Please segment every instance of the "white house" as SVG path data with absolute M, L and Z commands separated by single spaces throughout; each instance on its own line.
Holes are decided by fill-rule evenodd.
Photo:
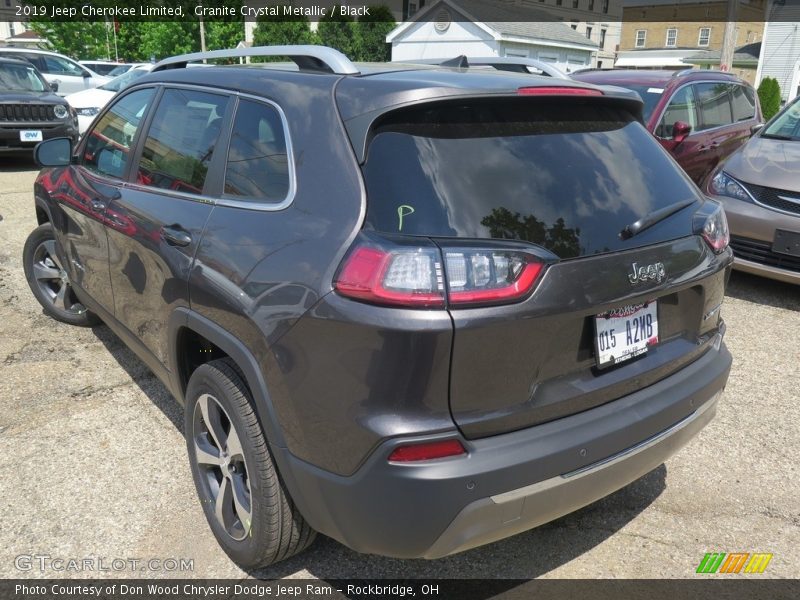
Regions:
M 768 20 L 765 24 L 764 34 L 756 77 L 757 85 L 766 77 L 772 77 L 776 79 L 780 87 L 783 102 L 800 95 L 800 2 L 779 2 L 775 1 L 770 8 Z
M 566 72 L 593 66 L 593 55 L 598 49 L 598 44 L 562 22 L 547 21 L 545 15 L 542 21 L 525 20 L 535 18 L 536 11 L 509 4 L 495 4 L 491 10 L 492 21 L 480 20 L 473 15 L 485 13 L 487 0 L 439 0 L 428 5 L 414 16 L 414 20 L 401 24 L 386 37 L 387 42 L 392 44 L 392 61 L 409 61 L 421 59 L 447 59 L 462 55 L 475 57 L 504 56 L 533 58 L 553 64 Z

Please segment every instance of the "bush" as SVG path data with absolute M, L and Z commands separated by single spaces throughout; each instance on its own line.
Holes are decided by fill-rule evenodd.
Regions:
M 768 120 L 778 112 L 780 108 L 781 98 L 781 93 L 779 85 L 775 78 L 767 77 L 762 80 L 757 91 L 764 119 Z

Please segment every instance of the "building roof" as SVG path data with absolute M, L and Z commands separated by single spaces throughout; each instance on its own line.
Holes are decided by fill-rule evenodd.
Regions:
M 623 51 L 619 51 L 614 67 L 666 68 L 684 68 L 688 66 L 684 59 L 692 55 L 696 54 L 696 49 L 685 49 L 646 49 Z
M 393 41 L 417 22 L 437 19 L 440 10 L 448 8 L 458 13 L 453 20 L 459 20 L 461 16 L 493 32 L 498 38 L 533 43 L 538 41 L 549 42 L 555 45 L 564 45 L 582 47 L 588 50 L 596 49 L 598 45 L 563 22 L 553 20 L 552 14 L 538 9 L 513 5 L 497 0 L 438 0 L 418 12 L 413 19 L 401 24 L 387 36 L 387 42 Z
M 733 57 L 733 66 L 742 67 L 757 67 L 761 48 L 761 42 L 755 42 L 741 47 L 735 50 Z M 685 63 L 700 65 L 719 65 L 720 61 L 721 51 L 714 50 L 700 52 L 683 59 Z

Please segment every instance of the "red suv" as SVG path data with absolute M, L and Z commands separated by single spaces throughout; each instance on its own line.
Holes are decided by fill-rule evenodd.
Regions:
M 716 166 L 741 146 L 761 126 L 762 116 L 756 92 L 748 83 L 730 74 L 706 70 L 660 71 L 626 70 L 595 70 L 574 73 L 572 79 L 603 85 L 615 85 L 638 92 L 644 102 L 643 116 L 647 128 L 674 157 L 692 179 L 701 187 Z

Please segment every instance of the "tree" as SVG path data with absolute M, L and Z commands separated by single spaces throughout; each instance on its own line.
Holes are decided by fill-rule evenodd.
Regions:
M 390 10 L 384 5 L 369 7 L 369 15 L 365 15 L 359 18 L 356 29 L 356 46 L 355 59 L 361 61 L 368 61 L 384 62 L 391 60 L 391 47 L 385 40 L 386 36 L 396 27 L 396 23 Z
M 256 19 L 256 26 L 253 32 L 253 46 L 304 44 L 312 44 L 316 42 L 316 37 L 310 29 L 307 17 L 299 17 L 288 15 L 284 15 L 283 6 L 277 5 L 278 14 L 274 16 L 261 16 Z
M 778 112 L 780 108 L 781 98 L 780 86 L 775 78 L 765 77 L 760 84 L 757 91 L 764 119 L 768 120 Z
M 107 27 L 105 22 L 77 22 L 73 21 L 63 22 L 31 18 L 30 27 L 41 37 L 47 40 L 55 51 L 78 60 L 87 59 L 113 58 L 113 31 L 109 28 L 113 26 L 110 22 Z
M 353 18 L 348 15 L 341 15 L 338 9 L 339 7 L 335 5 L 332 9 L 331 14 L 320 19 L 317 32 L 321 44 L 334 48 L 351 58 L 355 57 L 357 44 L 356 36 L 357 28 L 355 27 Z
M 237 22 L 215 21 L 205 22 L 206 40 L 206 44 L 207 50 L 232 49 L 244 40 L 245 35 L 244 28 L 244 21 Z
M 199 32 L 199 21 L 176 21 L 174 22 L 142 22 L 140 42 L 141 53 L 147 61 L 152 57 L 158 60 L 171 56 L 200 51 Z

